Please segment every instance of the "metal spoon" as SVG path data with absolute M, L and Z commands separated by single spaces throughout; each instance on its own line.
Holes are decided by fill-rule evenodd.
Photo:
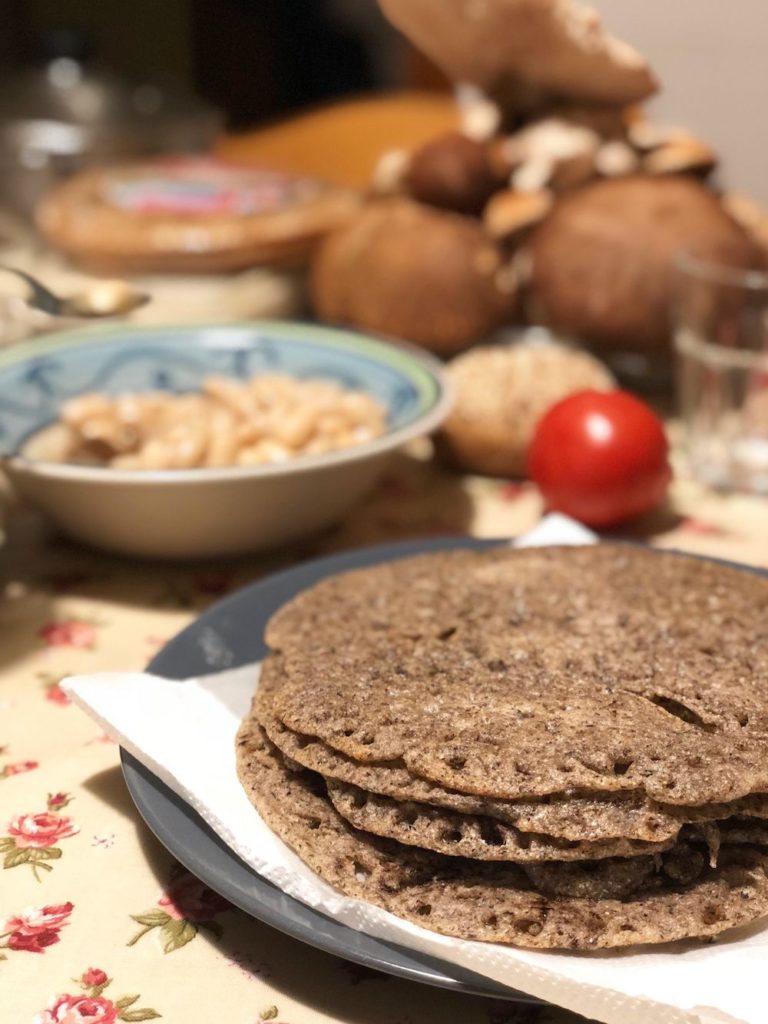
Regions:
M 150 296 L 124 281 L 116 280 L 95 281 L 79 292 L 67 297 L 61 297 L 53 293 L 37 279 L 25 271 L 10 266 L 0 265 L 0 270 L 14 274 L 26 282 L 30 290 L 28 305 L 52 316 L 90 318 L 100 318 L 124 315 L 149 302 Z

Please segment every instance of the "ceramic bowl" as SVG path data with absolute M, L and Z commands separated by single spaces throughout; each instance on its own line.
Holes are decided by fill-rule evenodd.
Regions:
M 447 414 L 449 399 L 438 363 L 420 353 L 349 332 L 300 323 L 256 322 L 236 325 L 135 328 L 123 326 L 66 332 L 18 345 L 0 353 L 0 443 L 4 469 L 18 494 L 44 513 L 64 533 L 87 544 L 126 555 L 166 559 L 211 557 L 272 548 L 333 525 L 374 483 L 390 456 L 405 442 L 433 431 Z M 374 395 L 388 410 L 388 432 L 373 441 L 326 455 L 303 457 L 268 466 L 160 471 L 130 471 L 33 461 L 19 454 L 26 439 L 56 419 L 63 401 L 89 391 L 112 393 L 153 390 L 194 391 L 209 373 L 245 378 L 261 372 L 280 372 L 303 378 L 329 378 Z

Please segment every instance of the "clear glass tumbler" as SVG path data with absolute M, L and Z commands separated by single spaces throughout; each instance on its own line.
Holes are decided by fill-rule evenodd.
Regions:
M 697 479 L 714 487 L 768 494 L 768 275 L 755 271 L 741 271 L 701 262 L 686 255 L 678 260 L 674 339 L 677 356 L 677 378 L 680 414 L 691 472 Z

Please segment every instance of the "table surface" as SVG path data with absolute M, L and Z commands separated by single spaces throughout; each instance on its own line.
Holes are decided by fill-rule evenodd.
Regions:
M 403 537 L 452 533 L 510 537 L 533 526 L 541 515 L 541 502 L 533 486 L 450 475 L 418 453 L 402 455 L 372 495 L 337 530 L 286 552 L 232 562 L 162 566 L 133 563 L 90 552 L 53 537 L 28 512 L 12 515 L 0 561 L 4 596 L 0 609 L 0 915 L 0 1018 L 4 1024 L 163 1019 L 180 1024 L 249 1024 L 272 1019 L 289 1024 L 417 1024 L 460 1021 L 464 1024 L 575 1024 L 581 1019 L 561 1010 L 523 1007 L 449 993 L 380 976 L 313 950 L 274 931 L 230 907 L 181 870 L 143 825 L 125 790 L 115 745 L 61 693 L 57 682 L 68 673 L 141 669 L 158 649 L 212 601 L 270 571 L 317 554 Z M 668 507 L 634 526 L 628 535 L 654 544 L 768 566 L 768 501 L 747 496 L 716 496 L 678 475 Z

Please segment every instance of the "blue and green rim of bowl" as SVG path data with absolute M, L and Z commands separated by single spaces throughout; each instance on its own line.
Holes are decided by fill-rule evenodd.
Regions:
M 138 472 L 52 463 L 34 463 L 17 454 L 18 444 L 3 460 L 9 469 L 34 470 L 55 476 L 132 483 L 150 480 L 181 483 L 188 479 L 199 481 L 202 473 L 207 478 L 230 478 L 234 475 L 272 475 L 293 472 L 367 458 L 399 446 L 416 437 L 428 434 L 438 427 L 449 411 L 451 399 L 441 363 L 423 351 L 400 342 L 392 343 L 347 330 L 303 322 L 258 320 L 241 322 L 180 325 L 159 325 L 135 327 L 123 324 L 85 328 L 61 332 L 20 343 L 0 352 L 0 371 L 27 362 L 31 363 L 66 349 L 99 344 L 124 337 L 127 344 L 153 338 L 160 340 L 217 332 L 232 336 L 241 334 L 246 341 L 248 333 L 261 340 L 275 340 L 282 344 L 307 344 L 349 353 L 358 361 L 386 367 L 403 377 L 419 396 L 416 405 L 406 421 L 375 440 L 325 455 L 300 457 L 285 463 L 259 467 L 227 467 L 220 469 L 165 470 Z M 47 424 L 41 419 L 35 430 Z

